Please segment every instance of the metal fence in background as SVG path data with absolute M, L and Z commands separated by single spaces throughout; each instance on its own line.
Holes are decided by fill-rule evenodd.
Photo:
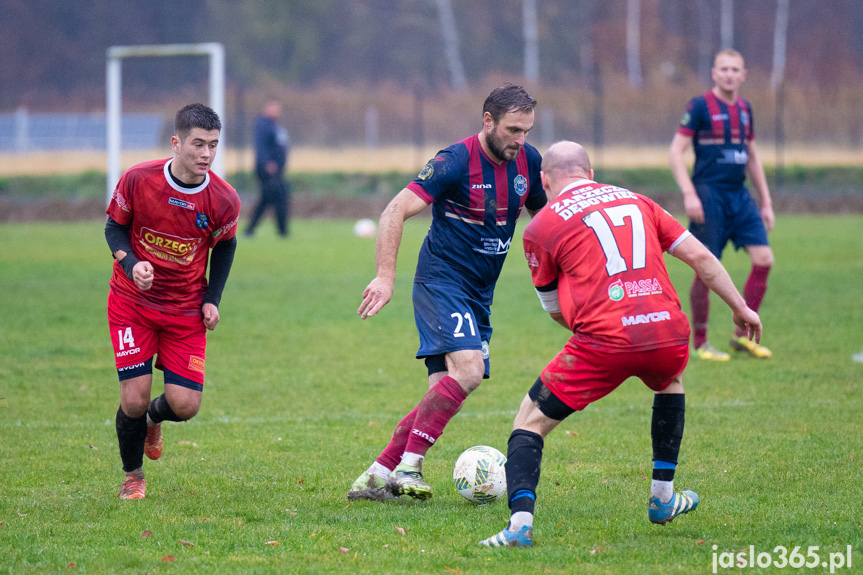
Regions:
M 24 108 L 20 108 L 13 114 L 0 114 L 0 152 L 9 152 L 20 153 L 44 150 L 93 149 L 105 150 L 106 146 L 106 114 L 31 114 Z M 163 116 L 156 114 L 124 114 L 122 121 L 122 140 L 124 149 L 152 149 L 164 144 L 166 121 Z

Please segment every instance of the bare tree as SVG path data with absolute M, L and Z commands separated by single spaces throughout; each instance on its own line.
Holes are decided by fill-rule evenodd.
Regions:
M 539 64 L 538 43 L 537 20 L 537 0 L 523 0 L 522 4 L 523 14 L 523 32 L 525 44 L 524 51 L 524 74 L 526 82 L 531 83 L 537 83 L 539 78 Z
M 467 84 L 465 74 L 460 54 L 457 30 L 455 26 L 455 21 L 450 0 L 437 0 L 439 12 L 439 17 L 444 43 L 445 52 L 450 72 L 451 80 L 451 84 L 454 90 L 459 91 L 467 91 Z
M 639 28 L 640 22 L 641 0 L 628 0 L 627 5 L 627 24 L 626 29 L 628 78 L 630 86 L 641 87 L 642 83 L 642 76 L 640 62 L 640 32 Z
M 733 0 L 722 0 L 720 7 L 720 33 L 721 47 L 722 49 L 733 48 L 734 42 L 733 17 Z

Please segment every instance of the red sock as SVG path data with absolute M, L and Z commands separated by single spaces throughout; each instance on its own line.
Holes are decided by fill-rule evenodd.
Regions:
M 415 407 L 410 413 L 405 416 L 401 422 L 396 426 L 391 440 L 385 449 L 376 460 L 378 463 L 391 470 L 395 468 L 399 463 L 408 441 L 419 407 Z
M 460 409 L 468 395 L 452 377 L 445 376 L 427 392 L 418 406 L 418 412 L 405 448 L 406 452 L 424 455 L 434 442 L 439 438 L 448 422 Z
M 769 266 L 759 266 L 753 265 L 749 276 L 745 284 L 743 293 L 747 306 L 757 312 L 761 304 L 767 288 L 767 280 L 771 267 Z M 740 337 L 746 335 L 741 329 L 735 328 L 735 336 Z
M 696 275 L 690 290 L 691 318 L 691 322 L 693 334 L 693 346 L 697 349 L 701 347 L 707 340 L 707 333 L 709 310 L 709 289 L 705 283 Z

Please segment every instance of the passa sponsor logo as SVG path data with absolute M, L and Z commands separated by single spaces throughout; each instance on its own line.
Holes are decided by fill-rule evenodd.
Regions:
M 670 313 L 666 311 L 661 311 L 648 314 L 641 314 L 629 316 L 625 316 L 621 318 L 623 326 L 627 326 L 665 321 L 671 319 Z
M 653 278 L 651 279 L 646 279 L 624 282 L 626 292 L 629 297 L 662 294 L 662 287 L 658 279 Z

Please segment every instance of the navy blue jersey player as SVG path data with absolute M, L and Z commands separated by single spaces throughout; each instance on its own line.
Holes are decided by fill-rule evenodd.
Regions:
M 690 101 L 670 148 L 669 160 L 673 174 L 683 194 L 686 213 L 690 220 L 690 231 L 720 259 L 729 239 L 737 249 L 744 248 L 750 258 L 752 268 L 743 290 L 747 305 L 757 313 L 767 288 L 767 278 L 774 260 L 767 236 L 775 221 L 769 189 L 755 143 L 751 104 L 737 96 L 746 74 L 743 57 L 735 50 L 723 50 L 716 55 L 711 73 L 715 84 L 711 91 Z M 731 356 L 710 345 L 707 340 L 709 305 L 709 288 L 696 275 L 690 291 L 694 358 L 726 362 Z M 746 352 L 757 358 L 769 358 L 772 354 L 768 348 L 749 340 L 738 327 L 729 343 L 732 349 Z M 691 144 L 695 149 L 695 165 L 690 179 L 683 154 Z M 747 172 L 760 198 L 760 210 L 744 184 Z
M 419 254 L 413 289 L 414 316 L 421 343 L 416 357 L 426 359 L 429 389 L 417 406 L 397 425 L 389 445 L 351 487 L 347 498 L 381 500 L 404 494 L 423 500 L 432 496 L 431 487 L 424 481 L 421 470 L 423 458 L 468 396 L 489 374 L 489 344 L 492 332 L 489 318 L 494 288 L 511 243 L 516 223 L 523 207 L 533 216 L 547 201 L 540 179 L 541 155 L 524 140 L 533 125 L 536 101 L 520 86 L 508 84 L 492 91 L 483 105 L 483 126 L 480 132 L 439 152 L 410 184 L 391 201 L 380 218 L 376 248 L 376 276 L 366 288 L 358 312 L 363 319 L 374 315 L 392 299 L 397 256 L 405 220 L 432 206 L 432 223 Z

